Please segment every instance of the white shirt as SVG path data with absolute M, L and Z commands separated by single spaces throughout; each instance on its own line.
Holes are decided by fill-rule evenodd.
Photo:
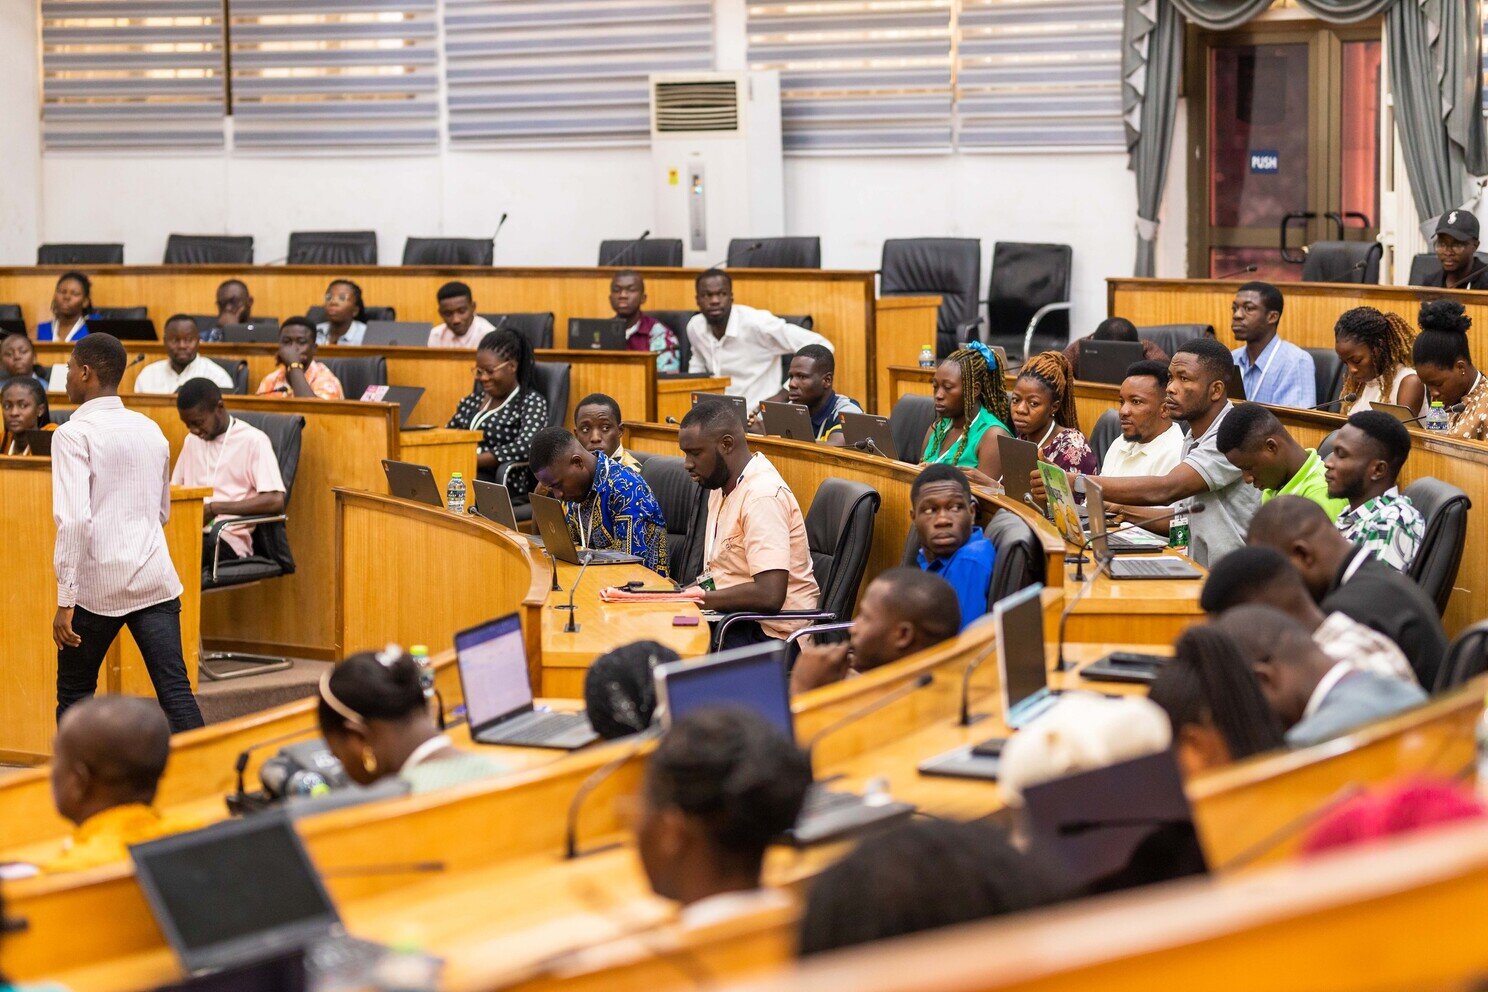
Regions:
M 486 335 L 495 329 L 494 324 L 478 314 L 474 319 L 468 331 L 462 336 L 455 336 L 444 323 L 432 328 L 427 341 L 427 348 L 462 348 L 475 349 Z
M 691 930 L 712 926 L 737 917 L 791 906 L 791 899 L 785 892 L 775 889 L 761 888 L 749 890 L 722 893 L 701 899 L 681 909 L 679 922 L 682 928 Z
M 1172 424 L 1165 432 L 1149 442 L 1128 441 L 1123 437 L 1118 437 L 1112 442 L 1103 459 L 1100 471 L 1101 475 L 1114 477 L 1165 476 L 1182 462 L 1184 437 L 1182 430 L 1177 424 Z
M 783 377 L 781 358 L 793 354 L 806 345 L 817 344 L 833 350 L 832 344 L 821 335 L 789 323 L 767 311 L 738 304 L 733 304 L 723 338 L 715 338 L 702 314 L 693 315 L 686 328 L 691 347 L 689 372 L 731 377 L 732 382 L 727 392 L 731 395 L 743 396 L 751 410 L 780 390 Z
M 136 393 L 163 394 L 175 394 L 186 381 L 197 378 L 209 379 L 224 390 L 231 391 L 235 385 L 231 377 L 220 365 L 199 353 L 182 372 L 176 373 L 168 359 L 155 362 L 145 367 L 138 376 L 133 387 Z
M 86 401 L 52 436 L 53 512 L 57 530 L 54 556 L 58 607 L 80 606 L 95 614 L 118 617 L 178 597 L 183 589 L 168 553 L 162 526 L 170 518 L 169 447 L 159 427 L 146 416 L 125 409 L 117 395 Z

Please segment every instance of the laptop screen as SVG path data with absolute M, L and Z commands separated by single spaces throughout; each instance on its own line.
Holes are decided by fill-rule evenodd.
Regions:
M 469 722 L 473 730 L 481 728 L 532 706 L 533 701 L 526 650 L 518 614 L 513 613 L 456 634 L 457 660 Z
M 1006 707 L 1010 711 L 1019 704 L 1047 687 L 1047 671 L 1041 598 L 1042 585 L 1037 584 L 1001 600 L 994 607 L 998 649 Z
M 660 693 L 666 701 L 668 721 L 675 720 L 701 708 L 730 705 L 750 709 L 766 719 L 790 739 L 795 740 L 784 648 L 783 643 L 752 646 L 722 653 L 701 661 L 673 663 L 658 668 L 658 677 L 662 684 Z

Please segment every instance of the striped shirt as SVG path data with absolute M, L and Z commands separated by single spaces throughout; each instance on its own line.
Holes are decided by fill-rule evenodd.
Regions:
M 106 396 L 84 402 L 54 434 L 52 449 L 53 512 L 57 530 L 54 557 L 59 608 L 78 606 L 98 615 L 121 616 L 180 596 L 183 588 L 168 553 L 162 527 L 170 514 L 169 447 L 159 427 L 145 415 L 125 409 L 117 396 Z

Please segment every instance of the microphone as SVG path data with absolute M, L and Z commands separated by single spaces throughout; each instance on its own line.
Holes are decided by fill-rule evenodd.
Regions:
M 138 354 L 127 364 L 126 369 L 145 361 L 146 357 L 144 354 Z
M 680 422 L 674 417 L 668 414 L 665 419 L 665 423 L 669 425 L 680 426 Z
M 567 810 L 565 840 L 565 860 L 572 860 L 578 858 L 578 815 L 586 798 L 601 784 L 637 755 L 645 745 L 659 737 L 663 728 L 655 724 L 637 735 L 621 754 L 593 772 L 579 786 Z
M 1355 402 L 1358 398 L 1357 394 L 1353 393 L 1349 393 L 1338 399 L 1334 400 L 1307 408 L 1309 410 L 1321 411 L 1342 404 Z
M 492 237 L 493 251 L 498 237 L 503 227 L 507 220 L 508 216 L 508 212 L 503 212 L 499 219 Z
M 741 262 L 745 260 L 755 251 L 763 247 L 763 241 L 755 241 L 749 245 L 741 252 L 740 259 Z M 726 258 L 707 267 L 710 269 L 721 269 L 729 266 L 732 262 L 726 257 Z
M 238 754 L 233 765 L 236 776 L 236 794 L 234 798 L 241 804 L 246 794 L 244 777 L 247 765 L 252 754 L 265 748 L 271 747 L 308 734 L 315 733 L 317 728 L 313 727 L 305 727 L 298 730 L 277 736 L 251 744 Z
M 1369 260 L 1365 259 L 1358 262 L 1341 272 L 1330 277 L 1322 281 L 1330 282 L 1351 281 L 1350 277 L 1356 272 L 1363 271 L 1367 266 Z
M 564 628 L 563 633 L 577 633 L 581 628 L 576 622 L 576 608 L 574 604 L 574 599 L 578 585 L 580 584 L 587 568 L 593 558 L 592 554 L 586 552 L 583 557 L 580 570 L 569 591 L 569 599 L 567 604 L 556 608 L 560 610 L 565 610 L 569 612 L 568 620 Z
M 1240 269 L 1213 278 L 1217 280 L 1224 280 L 1233 278 L 1242 275 L 1256 272 L 1258 267 L 1254 264 L 1250 264 Z
M 872 438 L 868 438 L 862 441 L 855 442 L 853 446 L 855 449 L 880 456 L 887 457 L 877 446 Z
M 1457 414 L 1462 413 L 1465 409 L 1465 404 L 1460 402 L 1448 407 L 1444 408 L 1444 412 L 1448 414 Z M 1401 422 L 1403 425 L 1407 425 L 1418 422 L 1427 418 L 1430 415 L 1429 412 Z
M 553 554 L 544 547 L 544 552 L 549 559 L 552 565 L 552 582 L 549 591 L 563 592 L 557 576 L 558 572 L 556 558 Z
M 651 232 L 649 228 L 641 233 L 639 237 L 628 243 L 616 252 L 608 259 L 603 262 L 601 267 L 606 267 L 615 265 L 619 263 L 621 259 L 632 253 L 636 245 L 650 237 Z
M 994 637 L 993 645 L 973 659 L 965 668 L 962 677 L 960 714 L 958 722 L 960 726 L 969 726 L 975 722 L 972 718 L 969 710 L 970 702 L 969 698 L 970 678 L 983 662 L 996 651 L 996 641 Z M 979 715 L 975 720 L 979 720 L 983 717 Z
M 333 867 L 320 871 L 322 878 L 348 877 L 361 877 L 388 874 L 419 873 L 438 873 L 447 870 L 447 862 L 435 860 L 376 865 L 344 866 Z
M 804 750 L 810 753 L 821 740 L 833 733 L 883 708 L 933 684 L 934 678 L 932 674 L 927 672 L 922 674 L 910 682 L 833 722 L 813 735 L 804 746 Z

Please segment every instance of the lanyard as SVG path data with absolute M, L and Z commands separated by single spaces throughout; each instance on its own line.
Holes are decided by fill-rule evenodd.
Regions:
M 1277 354 L 1279 350 L 1279 345 L 1276 350 L 1273 350 L 1270 357 L 1262 368 L 1260 377 L 1256 382 L 1253 388 L 1247 386 L 1247 390 L 1248 398 L 1254 399 L 1255 395 L 1259 393 L 1262 386 L 1269 371 L 1270 365 L 1274 363 Z M 1277 338 L 1273 338 L 1273 341 L 1266 346 L 1269 348 L 1277 344 Z M 1251 368 L 1253 371 L 1256 366 L 1252 363 Z
M 710 512 L 705 529 L 705 567 L 713 560 L 714 550 L 719 522 L 729 497 L 725 496 L 721 500 L 716 514 Z M 736 480 L 735 492 L 736 493 L 749 466 L 758 455 L 755 454 Z
M 600 504 L 602 498 L 597 491 L 602 482 L 607 482 L 609 470 L 608 460 L 604 461 L 603 467 L 604 473 L 602 478 L 596 478 L 591 485 L 591 493 L 594 497 L 594 504 L 588 515 L 587 525 L 580 534 L 580 550 L 589 550 L 592 532 L 596 522 L 596 518 L 600 513 Z

